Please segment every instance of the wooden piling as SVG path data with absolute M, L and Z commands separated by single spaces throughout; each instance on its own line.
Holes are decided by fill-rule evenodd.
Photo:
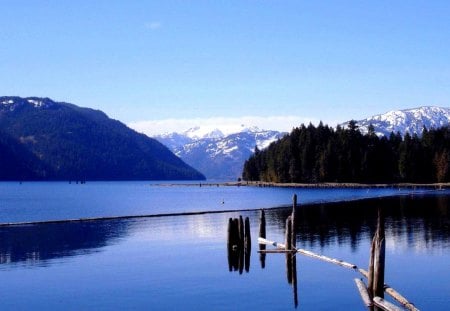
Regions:
M 381 208 L 378 209 L 377 227 L 371 246 L 371 253 L 369 262 L 368 281 L 368 289 L 370 297 L 377 297 L 384 298 L 384 284 L 385 262 L 385 235 L 384 220 Z
M 335 264 L 348 268 L 355 269 L 359 272 L 365 277 L 369 280 L 370 276 L 369 272 L 361 268 L 359 268 L 355 265 L 344 261 L 317 254 L 303 249 L 290 250 L 286 250 L 286 245 L 275 241 L 268 240 L 264 238 L 258 238 L 258 243 L 261 245 L 270 245 L 275 247 L 278 249 L 270 250 L 262 250 L 258 251 L 262 254 L 273 253 L 288 253 L 295 252 L 318 259 Z M 384 288 L 386 293 L 401 304 L 407 309 L 411 311 L 420 311 L 416 307 L 403 296 L 395 290 L 388 285 L 384 283 Z
M 266 238 L 266 224 L 265 213 L 264 209 L 261 209 L 260 218 L 259 235 L 259 237 Z
M 367 273 L 368 285 L 368 292 L 371 298 L 371 300 L 374 296 L 373 293 L 374 273 L 374 267 L 375 247 L 375 236 L 372 241 L 370 251 L 369 264 Z
M 286 221 L 285 238 L 285 249 L 288 250 L 292 250 L 292 221 L 291 216 L 289 216 Z
M 264 238 L 266 237 L 266 226 L 265 211 L 262 209 L 261 208 L 259 227 L 259 237 Z M 259 259 L 260 259 L 261 268 L 263 269 L 265 268 L 265 264 L 266 254 L 264 253 L 260 253 Z M 261 251 L 266 250 L 266 245 L 264 244 L 259 244 L 259 250 Z
M 293 205 L 291 217 L 292 224 L 291 225 L 291 247 L 295 249 L 296 247 L 296 218 L 297 200 L 297 196 L 295 193 L 293 196 Z
M 374 262 L 374 295 L 384 299 L 384 286 L 385 264 L 385 230 L 383 213 L 381 207 L 378 210 L 378 226 L 377 224 L 378 229 L 376 243 L 376 254 Z

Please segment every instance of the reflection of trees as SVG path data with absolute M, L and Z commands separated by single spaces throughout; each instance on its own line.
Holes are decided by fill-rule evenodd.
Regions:
M 74 222 L 54 223 L 0 227 L 0 263 L 4 263 L 27 262 L 31 264 L 65 256 L 72 256 L 92 252 L 99 248 L 106 246 L 116 239 L 127 234 L 130 222 L 126 220 L 110 220 L 106 221 L 96 221 Z
M 396 242 L 405 241 L 409 247 L 420 245 L 425 248 L 448 247 L 450 243 L 450 228 L 449 197 L 433 195 L 429 196 L 420 196 L 416 195 L 378 199 L 370 199 L 351 202 L 325 204 L 310 206 L 301 206 L 297 211 L 296 222 L 297 238 L 298 242 L 309 247 L 314 247 L 318 245 L 322 247 L 332 244 L 344 245 L 349 242 L 354 251 L 362 239 L 371 239 L 376 230 L 377 208 L 382 207 L 385 216 L 386 234 Z M 282 229 L 285 227 L 285 220 L 290 213 L 290 209 L 282 209 L 278 210 L 268 210 L 268 221 Z

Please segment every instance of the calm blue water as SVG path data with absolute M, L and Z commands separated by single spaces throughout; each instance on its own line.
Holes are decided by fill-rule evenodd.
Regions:
M 259 210 L 213 214 L 25 225 L 0 227 L 0 305 L 3 310 L 43 309 L 48 310 L 238 310 L 295 310 L 295 295 L 300 310 L 365 310 L 353 280 L 361 276 L 354 271 L 299 255 L 296 259 L 297 290 L 287 280 L 286 256 L 281 254 L 267 254 L 262 264 L 257 243 Z M 294 192 L 298 194 L 301 202 L 313 202 L 371 196 L 376 199 L 323 205 L 301 206 L 297 215 L 297 246 L 351 262 L 365 268 L 369 260 L 370 243 L 375 229 L 377 208 L 382 207 L 386 216 L 386 270 L 385 281 L 413 302 L 422 310 L 446 310 L 450 302 L 450 195 L 446 192 L 428 192 L 381 199 L 380 195 L 397 194 L 399 190 L 315 190 L 218 187 L 168 187 L 129 182 L 125 183 L 89 183 L 85 185 L 50 183 L 0 184 L 1 214 L 2 222 L 159 213 L 219 209 L 259 208 L 289 205 Z M 250 217 L 252 240 L 252 249 L 246 267 L 231 268 L 226 246 L 228 217 Z M 267 238 L 283 242 L 285 220 L 290 212 L 289 208 L 266 210 Z
M 311 203 L 354 200 L 360 198 L 380 197 L 408 193 L 412 190 L 386 189 L 303 189 L 281 188 L 189 186 L 170 186 L 145 182 L 89 182 L 83 185 L 79 184 L 58 182 L 30 182 L 21 184 L 17 183 L 0 182 L 0 223 L 37 221 L 116 216 L 141 215 L 217 210 L 234 210 L 267 208 L 290 205 L 293 193 L 298 193 L 299 203 Z

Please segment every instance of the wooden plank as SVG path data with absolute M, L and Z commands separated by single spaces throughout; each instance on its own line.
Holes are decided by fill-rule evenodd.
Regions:
M 373 301 L 376 306 L 384 310 L 389 311 L 403 311 L 403 309 L 387 301 L 382 298 L 377 296 L 378 297 L 374 297 Z
M 365 285 L 361 279 L 355 278 L 354 280 L 356 284 L 359 291 L 361 297 L 366 307 L 370 307 L 373 305 L 368 293 L 367 289 Z
M 348 268 L 352 269 L 356 269 L 357 267 L 356 265 L 337 259 L 332 258 L 322 255 L 317 254 L 303 249 L 297 249 L 297 252 L 304 255 L 322 260 L 328 262 L 342 266 Z
M 411 311 L 419 311 L 419 309 L 417 308 L 403 296 L 394 289 L 389 286 L 390 285 L 385 284 L 384 286 L 385 292 L 401 304 L 406 308 Z
M 362 274 L 360 275 L 362 275 L 366 278 L 368 278 L 368 272 L 365 270 L 361 268 L 356 269 Z
M 352 269 L 356 269 L 357 267 L 356 265 L 340 260 L 317 254 L 313 252 L 302 249 L 297 249 L 296 251 L 301 254 L 318 259 L 325 261 L 342 266 L 348 268 Z M 276 247 L 279 249 L 285 249 L 285 244 L 280 243 L 273 241 L 272 241 L 259 237 L 258 239 L 258 243 L 260 244 L 271 245 Z
M 297 251 L 293 250 L 278 249 L 275 249 L 271 250 L 259 250 L 256 252 L 264 254 L 265 252 L 265 254 L 272 253 L 283 253 L 285 254 L 294 253 Z
M 258 239 L 258 243 L 260 244 L 271 245 L 276 247 L 280 249 L 285 249 L 285 244 L 276 242 L 275 241 L 271 241 L 264 238 L 259 237 Z
M 415 307 L 413 303 L 409 302 L 407 299 L 394 289 L 389 286 L 390 285 L 384 284 L 384 289 L 386 293 L 390 295 L 390 296 L 401 304 L 407 309 L 411 311 L 419 311 L 419 309 Z M 368 272 L 362 268 L 358 268 L 358 270 L 364 277 L 368 278 Z

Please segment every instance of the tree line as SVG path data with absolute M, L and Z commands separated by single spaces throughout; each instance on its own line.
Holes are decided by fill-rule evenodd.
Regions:
M 339 126 L 335 129 L 321 123 L 316 127 L 311 124 L 307 126 L 303 124 L 284 137 L 273 143 L 267 148 L 261 151 L 256 148 L 254 154 L 245 162 L 242 175 L 244 180 L 253 181 L 309 183 L 327 182 L 376 183 L 395 183 L 399 182 L 422 183 L 449 182 L 450 138 L 450 127 L 444 127 L 437 129 L 424 129 L 421 136 L 406 133 L 403 137 L 400 133 L 391 133 L 389 137 L 377 137 L 373 125 L 369 126 L 367 134 L 362 134 L 359 130 L 356 121 L 350 121 L 346 128 Z

